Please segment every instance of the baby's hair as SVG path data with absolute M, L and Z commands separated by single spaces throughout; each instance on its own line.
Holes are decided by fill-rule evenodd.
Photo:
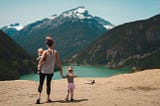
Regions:
M 39 48 L 37 51 L 39 52 L 45 50 L 43 48 Z
M 42 48 L 39 48 L 38 51 L 37 49 L 38 55 L 43 55 L 40 53 L 43 53 L 44 49 Z

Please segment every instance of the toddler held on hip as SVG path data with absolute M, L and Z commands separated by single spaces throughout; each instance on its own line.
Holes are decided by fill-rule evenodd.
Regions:
M 43 55 L 44 49 L 43 48 L 39 48 L 37 51 L 38 53 L 38 57 L 36 59 L 38 62 L 39 64 L 39 62 L 42 57 L 42 53 Z M 37 66 L 37 73 L 40 73 L 40 67 Z

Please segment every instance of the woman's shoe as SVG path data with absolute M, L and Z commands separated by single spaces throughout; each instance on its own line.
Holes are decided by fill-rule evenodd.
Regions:
M 52 100 L 50 99 L 48 99 L 47 102 L 52 102 Z
M 40 104 L 40 99 L 37 99 L 36 102 L 36 104 Z

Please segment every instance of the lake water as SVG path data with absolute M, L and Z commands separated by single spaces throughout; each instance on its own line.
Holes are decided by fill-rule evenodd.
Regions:
M 98 77 L 108 77 L 120 74 L 122 74 L 126 73 L 131 72 L 131 69 L 127 68 L 115 69 L 108 69 L 107 67 L 101 66 L 74 66 L 74 71 L 78 76 L 78 77 L 82 78 L 85 77 L 89 77 L 93 78 Z M 39 79 L 39 78 L 38 74 L 35 74 L 34 73 L 30 74 L 22 75 L 20 78 L 20 80 L 31 80 L 38 81 Z M 61 79 L 59 72 L 55 72 L 53 78 L 51 79 L 57 79 L 55 80 Z M 66 74 L 66 70 L 67 66 L 64 66 L 63 69 L 64 76 Z

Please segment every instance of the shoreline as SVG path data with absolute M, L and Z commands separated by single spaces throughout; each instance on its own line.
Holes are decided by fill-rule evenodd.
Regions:
M 107 78 L 115 75 L 124 74 L 131 72 L 132 70 L 127 68 L 119 69 L 107 69 L 106 67 L 102 67 L 90 66 L 91 67 L 87 66 L 82 67 L 78 66 L 75 66 L 74 68 L 74 72 L 81 78 Z M 29 74 L 21 75 L 19 80 L 30 80 L 37 81 L 39 80 L 38 75 L 39 74 L 33 73 Z M 59 74 L 59 72 L 55 72 L 53 77 L 52 80 L 58 79 L 58 80 L 62 79 Z M 66 68 L 63 68 L 64 72 L 65 75 L 66 73 Z

